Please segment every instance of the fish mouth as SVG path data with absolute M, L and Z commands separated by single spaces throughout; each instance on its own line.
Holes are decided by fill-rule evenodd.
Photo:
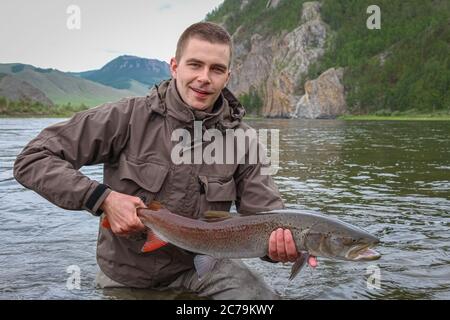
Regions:
M 345 258 L 349 260 L 356 261 L 371 261 L 379 259 L 381 256 L 381 254 L 371 248 L 371 247 L 375 245 L 377 243 L 369 243 L 371 244 L 367 244 L 357 245 L 353 247 L 346 253 Z

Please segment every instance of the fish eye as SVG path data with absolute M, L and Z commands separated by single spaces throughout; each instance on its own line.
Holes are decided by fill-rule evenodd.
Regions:
M 356 241 L 355 239 L 351 238 L 345 238 L 343 241 L 344 245 L 351 245 L 355 243 Z

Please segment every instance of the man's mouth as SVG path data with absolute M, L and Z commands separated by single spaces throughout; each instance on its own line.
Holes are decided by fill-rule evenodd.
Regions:
M 200 89 L 190 87 L 191 90 L 194 91 L 195 95 L 196 96 L 200 98 L 204 98 L 207 97 L 207 96 L 212 94 L 212 92 L 207 91 Z

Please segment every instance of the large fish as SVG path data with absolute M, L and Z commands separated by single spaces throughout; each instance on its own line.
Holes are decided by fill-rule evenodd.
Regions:
M 137 215 L 148 228 L 148 240 L 144 246 L 143 251 L 150 251 L 155 250 L 168 243 L 198 254 L 194 257 L 194 265 L 200 278 L 211 271 L 218 259 L 231 258 L 254 258 L 267 256 L 270 233 L 279 228 L 290 229 L 298 251 L 302 253 L 292 267 L 290 279 L 294 278 L 304 265 L 310 255 L 335 259 L 354 261 L 368 261 L 380 258 L 380 254 L 370 248 L 380 243 L 376 237 L 361 229 L 345 222 L 323 215 L 309 213 L 293 210 L 278 210 L 256 215 L 240 216 L 232 216 L 228 213 L 215 212 L 216 219 L 199 220 L 188 218 L 175 214 L 164 208 L 155 209 L 137 208 Z

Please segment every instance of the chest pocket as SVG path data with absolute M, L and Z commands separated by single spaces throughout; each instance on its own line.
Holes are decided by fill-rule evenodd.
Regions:
M 155 199 L 156 195 L 161 189 L 164 182 L 169 171 L 167 167 L 161 164 L 153 163 L 142 163 L 138 164 L 125 159 L 121 165 L 120 180 L 124 183 L 128 184 L 127 189 L 129 189 L 133 195 L 140 197 L 146 204 Z
M 229 211 L 232 204 L 232 202 L 236 200 L 236 189 L 235 182 L 233 177 L 215 177 L 199 176 L 199 181 L 201 185 L 201 207 L 201 211 L 214 210 L 225 211 Z

